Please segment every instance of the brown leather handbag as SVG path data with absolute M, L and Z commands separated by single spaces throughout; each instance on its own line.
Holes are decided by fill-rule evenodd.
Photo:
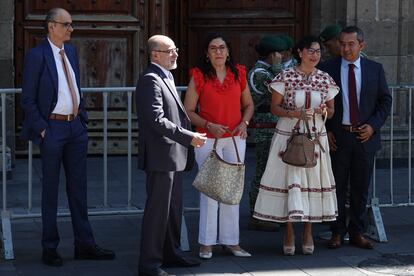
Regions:
M 299 167 L 308 168 L 314 167 L 317 163 L 317 159 L 315 155 L 315 144 L 319 144 L 320 147 L 323 152 L 325 151 L 319 141 L 319 137 L 320 133 L 315 136 L 313 140 L 310 130 L 308 121 L 305 116 L 305 112 L 301 112 L 301 117 L 295 125 L 292 131 L 292 135 L 290 137 L 287 141 L 287 146 L 285 151 L 282 156 L 282 161 L 290 165 Z M 304 122 L 306 128 L 304 133 L 300 133 L 300 121 Z M 315 127 L 315 115 L 313 115 L 313 122 Z M 327 114 L 325 114 L 324 118 L 327 119 Z

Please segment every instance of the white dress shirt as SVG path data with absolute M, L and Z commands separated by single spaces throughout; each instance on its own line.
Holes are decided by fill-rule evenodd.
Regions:
M 341 67 L 341 78 L 342 94 L 343 112 L 342 125 L 351 125 L 350 121 L 349 102 L 348 79 L 349 64 L 352 63 L 355 65 L 354 70 L 356 85 L 356 90 L 358 105 L 358 107 L 360 102 L 361 86 L 362 80 L 361 73 L 361 69 L 360 58 L 353 62 L 350 62 L 342 58 Z
M 57 71 L 58 75 L 58 93 L 57 102 L 55 107 L 52 113 L 57 114 L 67 115 L 73 113 L 73 103 L 67 79 L 66 78 L 62 61 L 62 57 L 59 53 L 61 49 L 56 46 L 48 39 L 52 49 Z M 78 104 L 80 101 L 79 89 L 78 89 L 76 81 L 75 74 L 71 65 L 65 53 L 66 62 L 69 68 L 69 72 L 76 94 Z M 64 46 L 61 47 L 64 49 Z

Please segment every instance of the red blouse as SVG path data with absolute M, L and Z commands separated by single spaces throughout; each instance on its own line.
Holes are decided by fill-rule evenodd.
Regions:
M 237 64 L 236 68 L 238 72 L 238 80 L 236 81 L 234 75 L 228 66 L 227 68 L 226 75 L 222 84 L 216 76 L 212 79 L 205 79 L 201 70 L 196 67 L 190 70 L 190 76 L 193 77 L 197 93 L 199 97 L 199 115 L 204 119 L 212 123 L 220 124 L 229 127 L 230 131 L 240 124 L 242 116 L 241 111 L 241 94 L 246 87 L 246 70 L 244 66 Z M 197 127 L 197 132 L 207 133 L 207 137 L 214 138 L 214 136 L 204 128 Z M 230 133 L 226 133 L 223 137 L 229 137 Z

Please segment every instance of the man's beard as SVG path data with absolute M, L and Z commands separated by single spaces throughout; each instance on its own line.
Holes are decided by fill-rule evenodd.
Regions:
M 170 70 L 176 69 L 177 67 L 177 61 L 173 61 L 175 62 L 171 65 Z

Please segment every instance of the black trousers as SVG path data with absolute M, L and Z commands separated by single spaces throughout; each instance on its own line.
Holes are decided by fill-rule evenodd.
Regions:
M 139 267 L 139 271 L 155 271 L 153 270 L 159 268 L 164 264 L 173 263 L 179 260 L 183 255 L 180 249 L 181 222 L 182 218 L 182 172 L 146 172 L 146 181 L 147 197 L 142 225 Z
M 351 235 L 362 234 L 365 229 L 365 224 L 367 213 L 366 207 L 368 195 L 368 191 L 372 175 L 375 152 L 366 152 L 361 142 L 357 138 L 358 134 L 348 132 L 343 129 L 340 137 L 336 137 L 338 149 L 334 152 L 331 152 L 332 166 L 336 184 L 336 190 L 338 206 L 338 216 L 336 222 L 331 223 L 331 229 L 334 234 L 339 234 L 343 237 L 347 232 Z M 349 184 L 349 222 L 347 225 L 347 214 L 345 206 L 348 194 L 348 182 Z

